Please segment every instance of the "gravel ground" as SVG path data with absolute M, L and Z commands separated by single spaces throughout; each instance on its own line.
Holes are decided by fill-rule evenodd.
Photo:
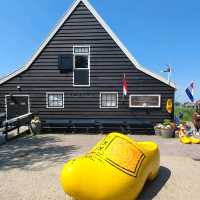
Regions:
M 0 200 L 65 200 L 66 198 L 59 184 L 59 174 L 64 163 L 71 157 L 79 155 L 88 150 L 103 136 L 101 135 L 70 135 L 56 134 L 52 135 L 48 134 L 34 137 L 28 136 L 23 138 L 19 138 L 4 145 L 0 146 Z M 164 200 L 200 200 L 200 145 L 186 145 L 182 144 L 176 139 L 164 139 L 157 136 L 129 136 L 139 140 L 151 140 L 156 142 L 159 144 L 161 155 L 161 166 L 159 174 L 156 180 L 146 185 L 139 198 L 139 200 L 151 200 L 149 199 Z

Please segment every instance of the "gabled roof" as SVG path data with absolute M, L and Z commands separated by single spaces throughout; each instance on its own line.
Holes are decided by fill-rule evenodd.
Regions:
M 111 29 L 105 22 L 97 12 L 88 1 L 89 0 L 76 0 L 65 14 L 64 16 L 49 35 L 45 41 L 43 42 L 39 48 L 31 58 L 27 64 L 23 67 L 17 70 L 16 71 L 0 80 L 0 84 L 2 84 L 12 78 L 18 75 L 28 69 L 34 61 L 39 55 L 48 43 L 53 37 L 64 23 L 75 9 L 81 1 L 83 3 L 95 17 L 97 20 L 108 33 L 111 37 L 121 49 L 127 56 L 137 69 L 138 69 L 146 74 L 147 74 L 156 79 L 174 88 L 175 88 L 175 84 L 171 82 L 169 83 L 166 79 L 161 76 L 154 73 L 140 65 L 138 62 L 132 55 L 124 45 L 115 34 Z

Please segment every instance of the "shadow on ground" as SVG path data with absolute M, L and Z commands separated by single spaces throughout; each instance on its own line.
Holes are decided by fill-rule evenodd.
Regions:
M 139 194 L 138 200 L 150 200 L 154 198 L 159 192 L 166 183 L 170 177 L 171 176 L 171 172 L 168 168 L 161 166 L 159 171 L 158 175 L 155 180 L 151 182 L 147 182 L 143 190 L 140 195 Z
M 73 145 L 64 146 L 59 143 L 60 141 L 59 139 L 53 136 L 27 136 L 29 137 L 20 138 L 16 140 L 10 142 L 5 145 L 0 146 L 0 170 L 7 170 L 15 168 L 27 169 L 36 170 L 41 170 L 44 168 L 54 166 L 55 164 L 62 163 L 69 159 L 71 154 L 79 149 L 80 147 Z

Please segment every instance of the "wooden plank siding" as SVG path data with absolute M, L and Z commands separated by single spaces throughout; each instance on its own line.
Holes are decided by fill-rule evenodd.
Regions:
M 87 118 L 94 119 L 120 119 L 124 120 L 129 119 L 147 119 L 153 123 L 159 122 L 166 118 L 170 118 L 174 116 L 168 114 L 165 109 L 166 100 L 171 97 L 174 101 L 174 88 L 138 70 L 132 63 L 104 29 L 83 3 L 80 3 L 71 15 L 33 63 L 29 69 L 19 75 L 4 83 L 0 87 L 0 112 L 5 112 L 5 95 L 12 94 L 26 94 L 30 95 L 31 112 L 39 114 L 42 119 L 83 119 Z M 91 80 L 91 87 L 73 87 L 73 73 L 60 73 L 58 66 L 58 55 L 73 54 L 73 45 L 90 45 L 91 57 L 90 56 Z M 127 96 L 123 102 L 122 93 L 122 85 L 123 73 L 126 73 L 126 77 L 129 89 L 129 94 L 161 94 L 161 108 L 129 108 L 129 99 Z M 119 92 L 119 97 L 118 108 L 99 109 L 99 92 L 115 91 Z M 64 101 L 65 107 L 61 109 L 46 108 L 46 92 L 57 91 L 64 92 L 65 96 Z M 17 85 L 21 85 L 21 90 L 17 91 Z

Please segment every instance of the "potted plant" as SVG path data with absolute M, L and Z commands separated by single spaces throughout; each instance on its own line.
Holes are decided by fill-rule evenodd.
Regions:
M 31 132 L 33 135 L 40 134 L 41 130 L 41 121 L 39 117 L 38 116 L 34 116 L 32 120 L 31 121 Z
M 165 119 L 163 123 L 163 126 L 161 130 L 161 136 L 165 138 L 169 138 L 173 137 L 174 133 L 174 126 L 173 128 L 172 123 L 169 119 Z
M 163 125 L 160 123 L 156 124 L 154 127 L 155 135 L 159 135 L 160 137 L 161 133 L 161 129 L 163 128 Z

